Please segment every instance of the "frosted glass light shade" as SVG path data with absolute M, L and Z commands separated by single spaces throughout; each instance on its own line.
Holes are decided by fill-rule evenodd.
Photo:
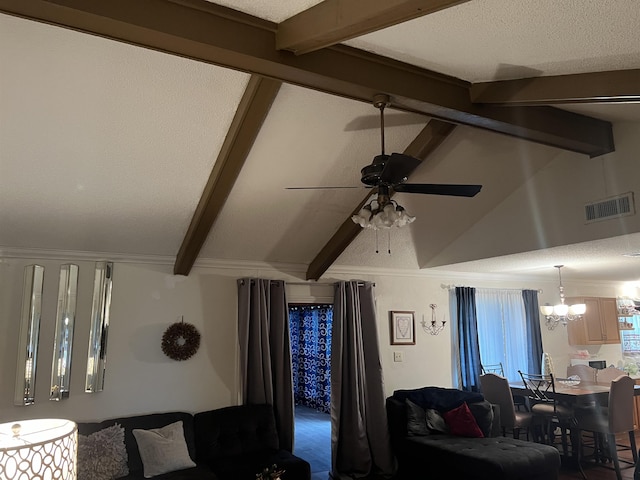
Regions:
M 77 460 L 77 425 L 72 421 L 60 419 L 38 419 L 0 424 L 0 478 L 8 480 L 37 479 L 76 480 L 77 476 L 76 464 Z
M 586 311 L 586 304 L 574 304 L 569 307 L 569 310 L 572 315 L 583 315 Z
M 545 306 L 540 306 L 540 310 L 543 315 L 548 316 L 552 314 L 553 312 L 553 306 L 549 305 L 543 305 Z
M 553 309 L 554 313 L 559 316 L 565 316 L 568 314 L 569 310 L 569 306 L 564 304 L 558 304 L 553 307 Z

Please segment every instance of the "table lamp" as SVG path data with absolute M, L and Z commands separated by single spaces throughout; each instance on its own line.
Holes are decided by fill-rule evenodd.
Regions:
M 77 460 L 77 425 L 72 421 L 60 419 L 36 419 L 0 424 L 0 478 L 9 480 L 20 479 L 46 479 L 75 480 L 77 476 L 76 464 Z

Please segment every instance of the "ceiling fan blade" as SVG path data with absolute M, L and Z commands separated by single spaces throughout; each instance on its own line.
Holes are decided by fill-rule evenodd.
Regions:
M 479 193 L 483 185 L 440 184 L 399 184 L 392 187 L 397 192 L 414 193 L 455 196 L 472 197 Z
M 285 187 L 285 189 L 296 190 L 309 190 L 330 189 L 343 189 L 364 188 L 361 186 L 315 186 L 313 187 Z
M 392 153 L 386 162 L 383 170 L 380 175 L 380 183 L 391 185 L 402 183 L 415 169 L 421 162 L 419 159 L 406 155 L 398 153 Z

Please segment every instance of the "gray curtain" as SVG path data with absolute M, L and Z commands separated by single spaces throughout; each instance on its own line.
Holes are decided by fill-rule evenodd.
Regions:
M 334 479 L 361 478 L 371 475 L 389 477 L 393 474 L 394 464 L 387 427 L 382 370 L 379 353 L 373 284 L 353 281 L 336 283 L 335 291 L 332 336 L 331 377 L 332 465 L 331 475 Z
M 280 447 L 289 451 L 293 450 L 294 428 L 294 406 L 288 312 L 284 281 L 245 278 L 238 280 L 238 325 L 242 398 L 244 404 L 273 404 L 280 441 Z

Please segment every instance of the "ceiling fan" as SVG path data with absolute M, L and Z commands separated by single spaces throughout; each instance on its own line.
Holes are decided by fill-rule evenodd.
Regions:
M 379 94 L 374 97 L 373 105 L 380 110 L 381 140 L 381 154 L 374 157 L 373 162 L 361 169 L 361 181 L 367 186 L 378 187 L 378 191 L 388 195 L 390 188 L 397 192 L 428 194 L 456 196 L 473 197 L 481 190 L 482 185 L 440 184 L 409 184 L 405 183 L 408 177 L 421 162 L 419 159 L 400 153 L 385 154 L 384 119 L 384 109 L 390 103 L 387 95 Z
M 391 188 L 396 192 L 429 194 L 454 196 L 473 197 L 481 190 L 482 185 L 440 184 L 410 184 L 404 183 L 416 167 L 422 162 L 418 159 L 401 153 L 393 153 L 389 156 L 385 152 L 384 121 L 384 110 L 389 104 L 389 96 L 382 94 L 374 95 L 373 105 L 380 110 L 381 154 L 374 157 L 372 163 L 361 169 L 361 182 L 368 187 L 377 187 L 378 191 L 388 195 Z M 351 186 L 320 187 L 287 187 L 287 189 L 322 189 L 345 188 L 358 188 Z

